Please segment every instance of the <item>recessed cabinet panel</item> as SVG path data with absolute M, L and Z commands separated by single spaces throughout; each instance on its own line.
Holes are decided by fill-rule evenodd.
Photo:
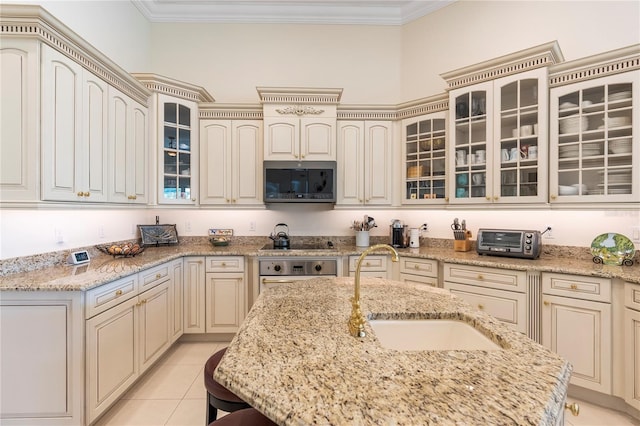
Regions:
M 625 350 L 625 370 L 626 374 L 625 381 L 625 401 L 636 409 L 640 409 L 640 311 L 638 311 L 627 308 L 624 315 L 625 327 L 624 352 Z M 626 284 L 628 287 L 632 284 Z

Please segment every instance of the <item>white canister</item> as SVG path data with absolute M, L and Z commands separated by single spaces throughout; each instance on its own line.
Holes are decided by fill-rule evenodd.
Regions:
M 368 247 L 370 244 L 369 231 L 356 231 L 356 246 L 359 247 Z
M 414 248 L 419 248 L 420 246 L 420 240 L 419 242 L 420 236 L 420 229 L 416 228 L 412 228 L 411 230 L 410 228 L 410 236 L 409 247 Z

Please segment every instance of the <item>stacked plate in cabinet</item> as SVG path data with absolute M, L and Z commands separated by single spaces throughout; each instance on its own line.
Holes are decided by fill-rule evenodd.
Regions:
M 614 154 L 622 154 L 631 153 L 632 149 L 632 138 L 623 138 L 625 139 L 609 140 L 608 145 L 609 153 Z
M 563 134 L 577 133 L 579 130 L 583 131 L 587 130 L 588 126 L 588 117 L 575 114 L 561 119 L 560 122 L 560 133 Z
M 610 102 L 622 100 L 626 99 L 630 99 L 632 95 L 631 91 L 621 91 L 623 92 L 611 93 L 608 96 L 608 101 Z
M 578 157 L 579 153 L 579 146 L 574 144 L 573 145 L 569 145 L 565 146 L 561 145 L 559 147 L 559 154 L 560 158 L 573 158 Z

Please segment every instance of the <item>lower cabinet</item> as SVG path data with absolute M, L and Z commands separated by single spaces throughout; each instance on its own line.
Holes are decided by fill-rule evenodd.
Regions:
M 173 287 L 170 300 L 171 316 L 170 325 L 171 343 L 175 342 L 183 333 L 183 316 L 184 310 L 183 306 L 184 302 L 184 277 L 183 258 L 173 261 L 169 266 L 169 272 L 171 276 Z
M 486 312 L 497 319 L 511 326 L 518 331 L 527 334 L 528 328 L 528 315 L 526 287 L 526 272 L 456 264 L 444 264 L 444 287 L 478 309 Z
M 400 271 L 399 280 L 408 284 L 413 284 L 416 288 L 425 287 L 438 287 L 438 262 L 435 260 L 404 257 L 400 257 Z
M 550 273 L 542 273 L 542 344 L 567 359 L 574 367 L 571 379 L 572 384 L 607 394 L 612 393 L 612 328 L 611 283 L 609 279 Z
M 368 255 L 363 261 L 361 265 L 360 276 L 365 277 L 388 278 L 388 256 L 384 255 Z M 356 270 L 359 256 L 355 255 L 353 256 L 349 256 L 349 276 L 354 277 Z
M 636 409 L 640 411 L 640 285 L 625 283 L 624 341 L 625 345 L 624 349 L 625 353 L 625 387 L 624 398 L 627 403 Z
M 247 300 L 245 269 L 243 256 L 209 256 L 205 257 L 188 257 L 184 259 L 185 281 L 184 303 L 185 333 L 233 333 L 237 331 L 247 312 Z
M 86 390 L 86 413 L 87 423 L 91 423 L 115 402 L 131 384 L 155 362 L 171 345 L 172 330 L 171 302 L 173 289 L 171 276 L 166 273 L 168 265 L 165 264 L 113 282 L 87 292 L 87 319 L 85 324 Z M 147 290 L 140 293 L 136 290 L 143 284 Z M 123 297 L 125 287 L 134 289 Z M 103 300 L 108 302 L 101 304 Z
M 84 318 L 82 304 L 82 293 L 58 291 L 50 292 L 15 292 L 5 291 L 0 299 L 0 423 L 4 426 L 18 425 L 41 426 L 63 425 L 68 426 L 82 424 L 84 394 L 83 330 Z
M 238 329 L 246 314 L 246 283 L 244 269 L 244 257 L 240 256 L 229 257 L 225 256 L 206 257 L 206 275 L 205 298 L 206 302 L 205 311 L 206 325 L 205 329 L 207 333 L 235 333 Z

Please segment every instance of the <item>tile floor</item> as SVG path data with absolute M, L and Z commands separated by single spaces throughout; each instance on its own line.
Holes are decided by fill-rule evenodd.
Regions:
M 95 426 L 157 426 L 161 425 L 182 426 L 205 426 L 206 394 L 203 382 L 203 366 L 210 355 L 229 344 L 228 343 L 210 342 L 205 343 L 179 342 L 97 422 Z M 580 404 L 581 412 L 577 418 L 567 412 L 566 425 L 575 426 L 617 426 L 640 425 L 640 422 L 618 412 L 605 409 L 571 398 Z M 226 414 L 220 411 L 219 416 Z

